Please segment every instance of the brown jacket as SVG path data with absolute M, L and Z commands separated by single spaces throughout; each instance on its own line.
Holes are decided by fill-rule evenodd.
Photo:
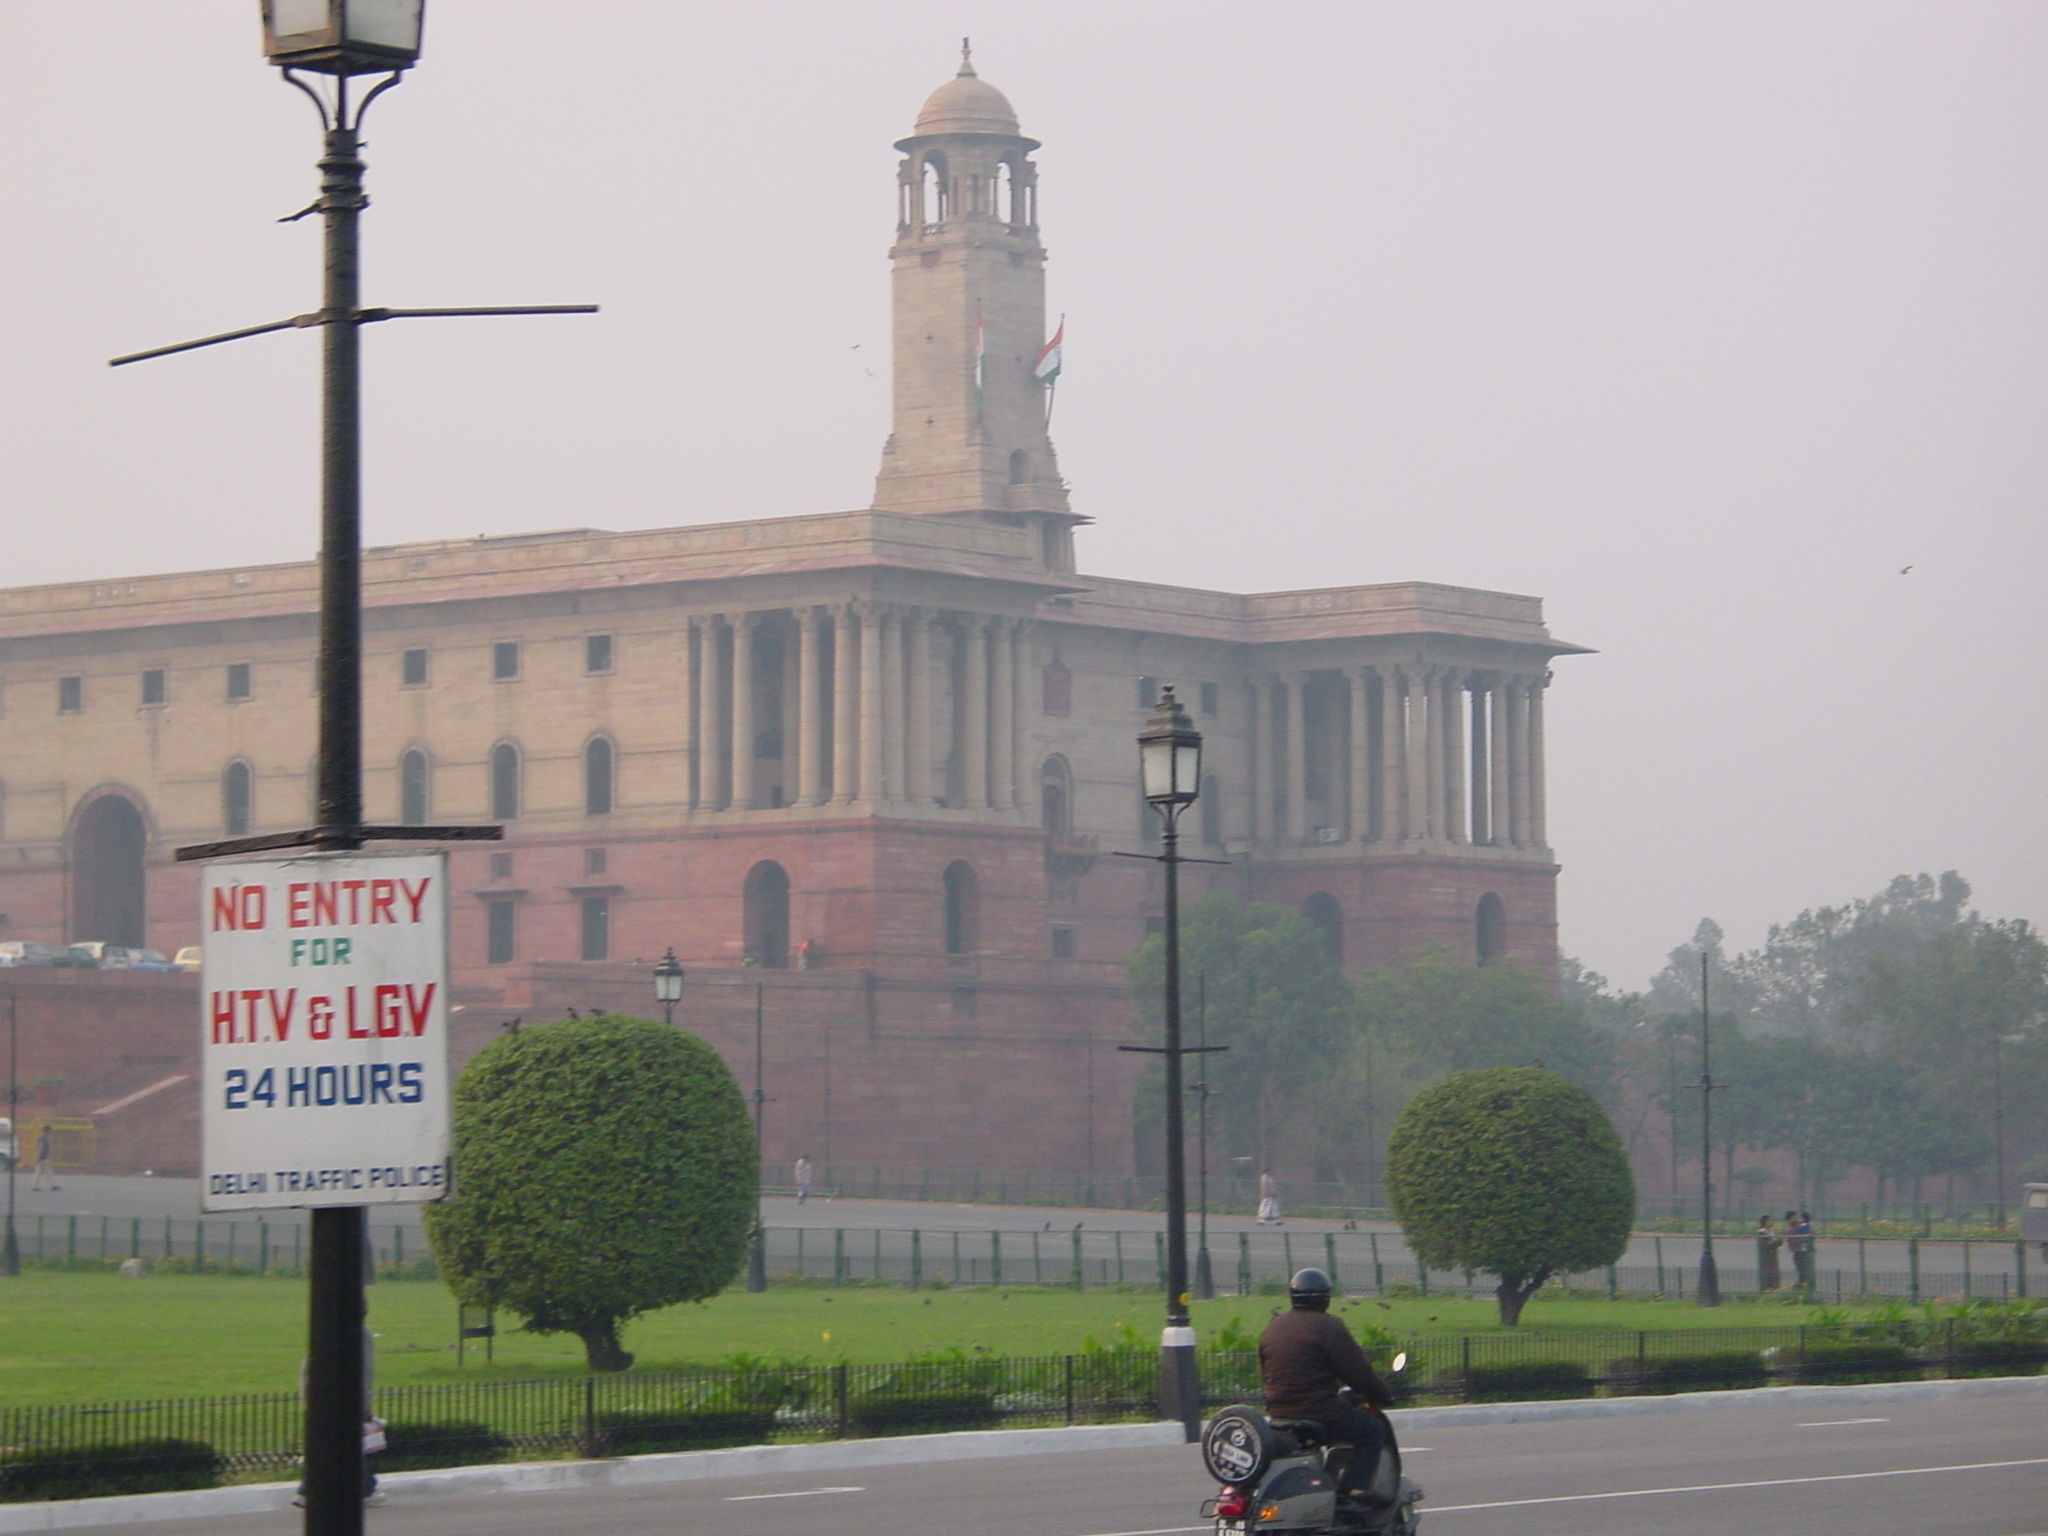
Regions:
M 1341 1387 L 1350 1386 L 1369 1404 L 1384 1409 L 1394 1398 L 1342 1320 L 1324 1312 L 1291 1310 L 1275 1316 L 1261 1335 L 1258 1350 L 1268 1413 L 1271 1417 L 1319 1419 L 1342 1412 L 1345 1406 L 1338 1394 Z

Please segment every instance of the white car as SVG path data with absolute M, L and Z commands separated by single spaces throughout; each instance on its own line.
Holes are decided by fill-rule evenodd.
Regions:
M 16 1161 L 17 1151 L 12 1120 L 8 1117 L 0 1116 L 0 1173 L 13 1167 Z

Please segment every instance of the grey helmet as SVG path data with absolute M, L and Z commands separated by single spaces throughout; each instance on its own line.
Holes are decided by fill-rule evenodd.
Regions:
M 1297 1271 L 1289 1281 L 1289 1293 L 1292 1306 L 1299 1310 L 1326 1311 L 1330 1304 L 1333 1288 L 1331 1278 L 1321 1269 L 1309 1267 Z

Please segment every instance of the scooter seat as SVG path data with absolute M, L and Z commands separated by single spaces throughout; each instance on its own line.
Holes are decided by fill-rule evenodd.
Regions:
M 1325 1446 L 1330 1443 L 1328 1429 L 1322 1422 L 1310 1419 L 1270 1419 L 1268 1424 L 1275 1431 L 1288 1435 L 1305 1449 Z

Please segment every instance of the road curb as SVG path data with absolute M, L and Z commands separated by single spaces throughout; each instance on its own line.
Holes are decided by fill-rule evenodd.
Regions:
M 986 1431 L 660 1454 L 606 1460 L 538 1462 L 390 1474 L 379 1486 L 395 1502 L 448 1493 L 502 1493 L 626 1487 L 776 1473 L 800 1473 L 927 1462 L 1183 1444 L 1178 1423 L 1156 1423 Z M 1802 1404 L 1824 1412 L 1834 1405 L 2048 1395 L 2048 1376 L 1859 1385 L 1776 1387 L 1644 1397 L 1395 1409 L 1393 1417 L 1406 1434 L 1460 1426 L 1699 1413 Z M 267 1512 L 289 1508 L 296 1491 L 290 1482 L 183 1492 L 0 1506 L 0 1536 Z

